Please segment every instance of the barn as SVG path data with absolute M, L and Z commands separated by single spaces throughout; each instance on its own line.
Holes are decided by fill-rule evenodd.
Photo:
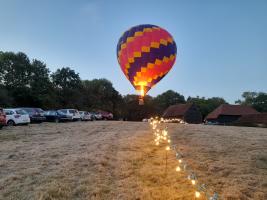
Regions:
M 235 124 L 237 125 L 246 126 L 254 126 L 267 127 L 267 113 L 262 113 L 258 114 L 255 114 L 245 115 L 239 118 Z
M 172 105 L 167 108 L 164 113 L 162 117 L 165 119 L 173 119 L 173 118 L 182 120 L 187 123 L 191 123 L 195 124 L 202 123 L 202 117 L 201 113 L 198 108 L 195 104 L 190 103 L 188 104 L 182 104 Z
M 213 111 L 206 116 L 205 121 L 208 122 L 222 124 L 227 124 L 232 123 L 236 121 L 241 117 L 245 115 L 258 114 L 260 113 L 251 107 L 243 105 L 236 105 L 222 104 Z

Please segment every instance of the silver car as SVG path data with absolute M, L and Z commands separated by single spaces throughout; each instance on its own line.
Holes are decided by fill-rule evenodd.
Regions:
M 67 115 L 71 115 L 72 116 L 72 120 L 75 121 L 81 121 L 81 116 L 78 110 L 76 109 L 60 109 L 59 111 Z

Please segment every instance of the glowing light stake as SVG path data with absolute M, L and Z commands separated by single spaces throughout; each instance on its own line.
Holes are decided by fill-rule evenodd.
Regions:
M 197 177 L 195 177 L 197 176 L 193 173 L 189 175 L 188 178 L 188 179 L 192 181 L 191 182 L 194 186 L 196 183 Z
M 167 136 L 167 131 L 165 130 L 162 131 L 163 136 Z
M 182 159 L 179 159 L 178 162 L 181 163 L 182 163 Z
M 196 191 L 195 193 L 195 197 L 198 198 L 200 197 L 200 192 Z
M 168 147 L 167 145 L 166 150 L 169 151 L 170 149 L 169 145 Z
M 176 168 L 177 173 L 178 172 L 182 171 L 181 170 L 181 169 L 178 165 Z

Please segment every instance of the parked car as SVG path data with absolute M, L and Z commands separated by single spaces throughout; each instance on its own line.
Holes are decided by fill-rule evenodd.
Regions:
M 8 126 L 12 126 L 22 124 L 28 124 L 30 123 L 30 119 L 29 114 L 25 111 L 21 109 L 11 108 L 7 109 L 4 109 L 4 112 L 6 116 L 6 123 Z
M 206 121 L 205 120 L 204 125 L 219 125 L 219 123 L 218 122 Z
M 2 108 L 0 108 L 0 129 L 4 126 L 6 125 L 6 114 L 5 116 L 4 112 Z
M 90 113 L 86 111 L 79 111 L 80 117 L 81 115 L 81 120 L 84 121 L 90 121 L 88 120 L 92 121 L 92 117 Z
M 101 114 L 102 118 L 102 119 L 107 120 L 112 120 L 113 118 L 113 114 L 109 112 L 103 111 L 98 112 Z
M 103 119 L 101 113 L 97 112 L 95 112 L 93 113 L 95 120 L 102 120 Z
M 53 122 L 71 121 L 72 121 L 72 116 L 71 114 L 67 114 L 62 112 L 59 110 L 48 110 L 47 112 L 46 110 L 44 114 L 46 118 L 46 121 Z
M 91 112 L 89 112 L 89 113 L 91 117 L 92 122 L 93 121 L 97 119 L 96 118 L 95 113 Z
M 19 108 L 25 111 L 29 114 L 30 120 L 32 122 L 38 122 L 40 123 L 46 120 L 45 116 L 44 115 L 44 111 L 40 108 L 30 108 L 22 107 L 24 108 Z
M 80 121 L 81 119 L 81 117 L 77 109 L 62 109 L 58 111 L 65 113 L 63 114 L 71 115 L 72 116 L 72 120 L 75 121 Z

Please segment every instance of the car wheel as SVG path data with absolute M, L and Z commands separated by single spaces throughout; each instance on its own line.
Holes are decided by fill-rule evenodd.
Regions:
M 8 126 L 14 126 L 15 124 L 16 123 L 12 120 L 9 120 L 7 123 Z

